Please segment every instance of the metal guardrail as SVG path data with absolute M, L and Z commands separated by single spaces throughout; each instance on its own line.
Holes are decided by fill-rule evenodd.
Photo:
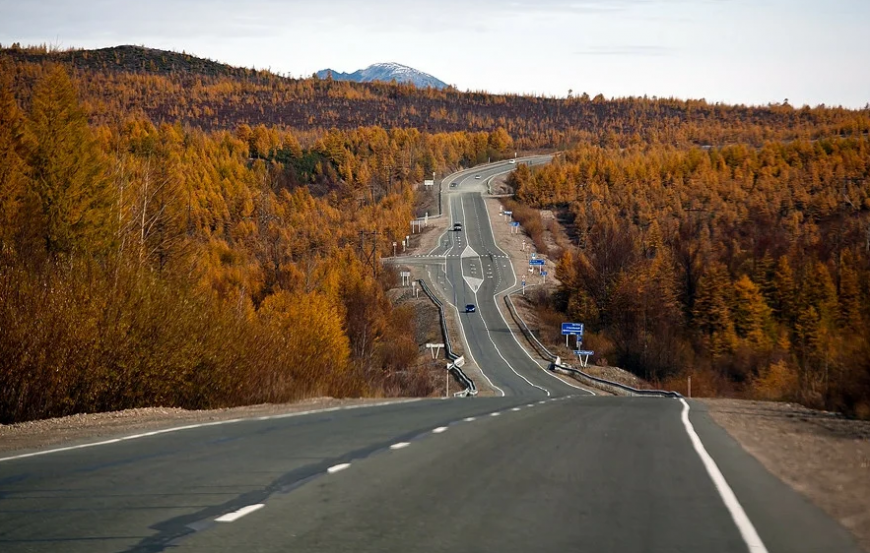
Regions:
M 513 292 L 504 296 L 505 302 L 511 315 L 517 323 L 521 331 L 533 347 L 546 359 L 552 362 L 556 361 L 558 357 L 548 350 L 538 339 L 520 316 L 512 302 L 510 296 L 517 292 Z
M 450 345 L 450 338 L 443 304 L 430 290 L 424 280 L 420 279 L 418 281 L 422 290 L 436 306 L 439 311 L 443 341 L 444 339 L 445 354 L 447 358 L 454 362 L 461 357 L 454 353 Z M 448 369 L 456 381 L 464 387 L 465 396 L 471 395 L 472 396 L 477 395 L 478 391 L 473 381 L 454 363 L 448 366 Z M 455 396 L 460 394 L 454 394 Z
M 549 370 L 571 375 L 577 378 L 586 385 L 597 388 L 619 395 L 646 396 L 679 398 L 683 396 L 676 392 L 660 390 L 646 390 L 638 389 L 616 382 L 593 376 L 580 370 L 559 362 L 560 358 L 548 350 L 533 333 L 520 316 L 510 297 L 517 292 L 512 292 L 504 296 L 506 304 L 512 316 L 517 323 L 521 331 L 530 343 L 543 357 L 551 362 Z

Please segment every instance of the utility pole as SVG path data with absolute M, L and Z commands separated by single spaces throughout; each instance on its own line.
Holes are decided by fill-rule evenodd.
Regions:
M 360 240 L 360 251 L 363 258 L 367 264 L 369 264 L 372 269 L 373 277 L 377 277 L 377 240 L 379 233 L 376 231 L 371 232 L 361 231 L 359 232 Z M 367 235 L 371 238 L 371 250 L 367 252 L 365 240 Z

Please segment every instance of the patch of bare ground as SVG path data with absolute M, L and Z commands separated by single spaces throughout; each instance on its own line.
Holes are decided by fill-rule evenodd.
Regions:
M 490 193 L 493 195 L 513 195 L 513 190 L 507 183 L 507 181 L 509 174 L 503 174 L 495 177 L 491 180 L 490 189 Z
M 8 452 L 74 444 L 127 435 L 134 433 L 170 428 L 185 425 L 241 418 L 248 418 L 356 405 L 360 405 L 392 401 L 401 402 L 409 399 L 360 398 L 356 399 L 337 399 L 329 397 L 319 397 L 286 404 L 265 404 L 213 410 L 188 410 L 177 408 L 143 408 L 112 412 L 75 415 L 0 426 L 0 452 Z
M 517 285 L 520 285 L 521 277 L 525 275 L 527 284 L 526 288 L 527 292 L 533 287 L 541 287 L 550 292 L 556 289 L 561 284 L 556 273 L 555 259 L 545 255 L 538 255 L 538 258 L 546 260 L 546 269 L 548 273 L 546 280 L 536 273 L 529 273 L 529 263 L 531 239 L 523 232 L 521 226 L 519 233 L 512 233 L 508 221 L 500 212 L 501 202 L 496 198 L 485 198 L 486 207 L 492 224 L 495 241 L 498 245 L 508 256 L 513 266 L 514 272 L 517 276 Z
M 440 189 L 436 180 L 436 185 L 432 186 L 426 186 L 420 182 L 416 187 L 415 210 L 418 217 L 423 218 L 427 212 L 430 218 L 439 214 L 439 197 Z
M 704 399 L 711 416 L 721 426 L 772 473 L 804 495 L 851 531 L 865 550 L 870 552 L 870 421 L 849 420 L 837 414 L 812 410 L 795 404 L 725 399 Z
M 410 234 L 410 243 L 403 253 L 400 239 L 398 242 L 396 252 L 397 256 L 422 255 L 427 254 L 438 245 L 439 238 L 447 229 L 447 217 L 429 217 L 428 222 L 421 231 Z M 410 225 L 407 232 L 411 233 Z

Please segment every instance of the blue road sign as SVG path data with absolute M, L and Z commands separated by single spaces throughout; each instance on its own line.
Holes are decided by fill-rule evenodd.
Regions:
M 502 212 L 506 215 L 510 216 L 512 215 L 512 211 L 505 210 L 507 211 Z
M 563 322 L 561 326 L 561 335 L 573 335 L 582 336 L 584 331 L 584 323 L 567 323 Z
M 547 276 L 549 272 L 541 270 L 543 271 L 541 271 L 541 276 Z
M 594 351 L 584 350 L 574 350 L 574 354 L 578 356 L 589 356 L 594 355 Z
M 520 225 L 520 223 L 516 221 L 512 221 L 514 222 L 511 222 L 511 226 L 515 227 L 519 227 Z
M 541 259 L 533 259 L 529 261 L 529 265 L 532 266 L 544 266 L 545 264 L 545 260 Z

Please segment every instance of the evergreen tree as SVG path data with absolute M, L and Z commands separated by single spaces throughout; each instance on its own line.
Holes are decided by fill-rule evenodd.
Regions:
M 62 66 L 50 66 L 34 88 L 30 124 L 30 128 L 35 144 L 30 159 L 34 188 L 39 200 L 46 227 L 44 233 L 45 248 L 50 255 L 67 254 L 77 251 L 95 252 L 105 248 L 112 236 L 108 223 L 111 199 L 104 161 L 88 125 L 87 116 L 79 104 L 73 85 Z
M 24 119 L 12 92 L 9 68 L 5 61 L 0 66 L 0 254 L 14 250 L 16 238 L 23 229 L 24 222 L 22 218 L 28 183 L 27 148 Z M 27 224 L 33 226 L 36 221 L 27 221 Z

